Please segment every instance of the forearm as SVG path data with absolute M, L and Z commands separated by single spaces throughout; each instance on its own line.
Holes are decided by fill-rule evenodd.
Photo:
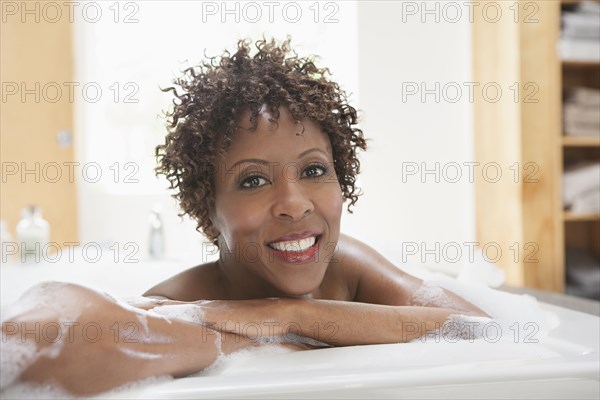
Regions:
M 413 292 L 413 296 L 406 306 L 393 306 L 367 303 L 324 300 L 307 300 L 286 298 L 233 301 L 200 301 L 192 304 L 197 304 L 203 324 L 224 332 L 232 332 L 249 337 L 257 343 L 260 335 L 263 340 L 274 336 L 292 340 L 297 335 L 307 337 L 336 346 L 405 342 L 418 338 L 427 333 L 442 328 L 452 315 L 475 317 L 489 317 L 486 313 L 457 295 L 440 287 L 421 282 L 421 287 Z M 190 304 L 166 299 L 152 299 L 150 306 L 143 306 L 148 309 L 158 306 L 157 310 L 165 306 Z M 468 331 L 473 329 L 467 323 L 463 328 Z M 149 300 L 143 299 L 143 303 Z
M 407 342 L 422 336 L 428 332 L 441 328 L 451 315 L 458 314 L 457 310 L 444 308 L 403 306 L 391 306 L 352 302 L 326 301 L 310 301 L 293 311 L 300 326 L 308 328 L 306 332 L 307 336 L 337 346 L 394 343 Z
M 393 343 L 406 342 L 420 337 L 428 332 L 441 328 L 451 315 L 481 316 L 479 314 L 448 308 L 405 306 L 392 306 L 363 303 L 325 300 L 285 299 L 250 300 L 242 301 L 216 301 L 206 303 L 202 306 L 205 312 L 205 322 L 218 329 L 245 335 L 279 336 L 290 337 L 298 335 L 307 337 L 336 346 Z

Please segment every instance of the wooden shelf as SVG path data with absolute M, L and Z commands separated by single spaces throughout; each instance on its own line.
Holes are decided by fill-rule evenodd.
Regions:
M 580 3 L 582 1 L 580 0 L 560 0 L 561 4 L 564 5 L 575 5 Z M 600 0 L 591 0 L 595 2 L 600 2 Z
M 562 63 L 563 67 L 570 68 L 600 68 L 600 62 L 598 61 L 584 61 L 566 60 L 562 60 Z
M 561 12 L 576 8 L 577 1 L 536 1 L 538 24 L 489 24 L 483 17 L 475 19 L 473 26 L 474 81 L 503 82 L 535 82 L 546 90 L 537 103 L 521 102 L 515 107 L 489 103 L 477 97 L 474 104 L 475 155 L 482 162 L 503 162 L 511 165 L 516 160 L 526 163 L 532 161 L 543 167 L 544 179 L 537 185 L 523 185 L 518 188 L 477 180 L 475 185 L 476 199 L 477 238 L 480 243 L 500 243 L 509 246 L 517 240 L 535 243 L 539 249 L 535 256 L 539 261 L 536 265 L 520 260 L 499 260 L 498 266 L 505 270 L 508 284 L 535 288 L 550 291 L 564 291 L 566 280 L 566 246 L 584 249 L 600 259 L 600 215 L 579 215 L 564 211 L 562 201 L 562 172 L 574 164 L 600 160 L 600 140 L 599 136 L 587 137 L 567 136 L 563 124 L 563 100 L 571 89 L 581 87 L 600 89 L 600 62 L 560 60 L 557 56 L 556 39 L 560 36 Z M 511 2 L 498 2 L 508 14 Z M 521 67 L 513 68 L 515 58 Z
M 534 82 L 545 90 L 537 103 L 521 102 L 517 104 L 491 103 L 479 95 L 474 102 L 475 157 L 480 163 L 493 162 L 510 165 L 516 161 L 524 163 L 535 162 L 544 173 L 544 179 L 534 185 L 509 186 L 509 181 L 491 185 L 483 179 L 475 179 L 476 202 L 477 240 L 481 243 L 497 243 L 508 248 L 515 242 L 535 243 L 537 249 L 535 265 L 523 259 L 504 258 L 496 263 L 506 272 L 506 284 L 531 287 L 551 291 L 563 291 L 565 285 L 564 252 L 564 224 L 560 182 L 563 164 L 561 105 L 562 101 L 561 79 L 562 65 L 557 56 L 557 39 L 560 35 L 560 1 L 541 1 L 535 3 L 539 23 L 532 24 L 521 21 L 516 24 L 490 24 L 483 17 L 475 17 L 473 25 L 473 80 L 480 82 Z M 503 12 L 511 13 L 512 2 L 498 2 Z
M 565 147 L 600 147 L 600 138 L 592 137 L 586 137 L 570 136 L 564 135 L 562 138 L 562 145 Z
M 600 221 L 600 214 L 573 214 L 569 212 L 565 211 L 564 216 L 564 221 L 566 222 L 587 221 Z

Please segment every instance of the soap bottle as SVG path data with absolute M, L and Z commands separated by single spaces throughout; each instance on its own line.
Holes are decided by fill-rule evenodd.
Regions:
M 17 225 L 16 230 L 17 238 L 21 256 L 21 262 L 41 262 L 42 251 L 45 245 L 49 242 L 50 230 L 49 223 L 42 217 L 41 210 L 36 206 L 32 205 L 21 210 L 21 219 Z
M 163 257 L 165 248 L 164 240 L 163 225 L 160 213 L 161 210 L 160 205 L 156 204 L 153 208 L 150 214 L 149 219 L 150 230 L 149 243 L 149 253 L 152 259 L 159 259 Z

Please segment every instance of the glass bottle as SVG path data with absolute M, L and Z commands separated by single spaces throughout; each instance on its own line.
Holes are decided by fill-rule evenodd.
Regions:
M 163 257 L 165 248 L 163 229 L 163 223 L 160 214 L 161 209 L 160 205 L 156 204 L 153 208 L 150 214 L 149 219 L 150 230 L 149 245 L 149 253 L 152 259 L 159 259 Z
M 21 256 L 21 262 L 38 262 L 42 261 L 42 251 L 49 241 L 50 231 L 49 223 L 43 217 L 39 207 L 32 205 L 21 210 L 21 219 L 18 223 L 16 229 L 16 233 Z

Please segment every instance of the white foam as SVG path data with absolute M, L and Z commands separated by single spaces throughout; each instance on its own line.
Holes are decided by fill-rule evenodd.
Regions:
M 490 335 L 495 324 L 499 325 L 502 336 L 520 342 L 535 342 L 546 337 L 550 331 L 558 326 L 559 321 L 555 314 L 542 310 L 537 300 L 529 295 L 519 295 L 493 289 L 482 283 L 474 282 L 459 281 L 443 274 L 429 272 L 419 269 L 408 267 L 407 272 L 424 280 L 424 285 L 412 295 L 427 303 L 436 299 L 440 292 L 436 287 L 440 287 L 450 291 L 476 306 L 491 316 L 493 320 L 485 327 L 490 329 Z
M 69 324 L 75 321 L 79 316 L 82 309 L 89 304 L 74 302 L 72 296 L 60 296 L 56 293 L 62 293 L 72 284 L 56 282 L 43 282 L 32 287 L 21 296 L 17 302 L 7 307 L 2 307 L 2 324 L 7 323 L 10 319 L 20 326 L 17 334 L 13 335 L 2 334 L 1 355 L 1 361 L 0 388 L 4 388 L 11 384 L 34 362 L 41 356 L 55 359 L 61 352 L 68 335 L 64 334 L 64 330 L 69 328 Z M 48 326 L 39 323 L 35 324 L 35 330 L 24 335 L 22 331 L 25 327 L 25 321 L 19 321 L 19 317 L 38 310 L 47 310 L 56 314 L 57 322 L 52 324 L 51 329 L 56 328 L 58 336 L 55 341 L 43 346 L 38 346 L 42 339 L 47 333 Z
M 454 304 L 447 296 L 442 287 L 432 282 L 425 281 L 412 295 L 411 299 L 409 301 L 409 305 L 427 306 L 431 306 L 447 308 L 452 308 Z
M 295 352 L 295 350 L 276 344 L 267 344 L 269 345 L 264 345 L 253 347 L 244 348 L 226 355 L 222 353 L 217 358 L 213 364 L 201 371 L 192 376 L 201 376 L 220 375 L 233 364 L 243 362 L 259 355 L 266 355 L 285 354 Z
M 20 382 L 2 391 L 2 398 L 9 399 L 74 399 L 77 397 L 65 390 L 59 385 L 55 383 L 50 383 L 42 384 L 27 382 L 29 383 L 25 383 Z
M 148 386 L 155 385 L 172 381 L 174 378 L 169 375 L 161 375 L 163 376 L 151 377 L 127 383 L 109 391 L 103 392 L 91 398 L 101 399 L 110 398 L 120 398 L 119 393 L 124 392 L 128 392 L 134 390 L 140 389 Z
M 141 309 L 121 300 L 115 300 L 115 303 L 119 306 L 129 311 L 133 312 L 136 316 L 144 331 L 144 336 L 137 339 L 144 343 L 153 343 L 157 344 L 160 343 L 165 344 L 173 342 L 170 338 L 156 333 L 151 333 L 149 327 L 149 322 L 148 318 L 158 318 L 171 324 L 172 322 L 166 315 L 153 311 L 157 307 L 147 310 Z M 142 304 L 146 306 L 159 303 L 163 300 L 158 299 L 152 300 L 148 303 L 146 298 L 138 297 L 139 301 L 137 304 Z
M 33 310 L 43 308 L 52 310 L 58 314 L 60 318 L 66 321 L 73 321 L 79 316 L 81 308 L 89 305 L 73 302 L 73 298 L 69 296 L 57 296 L 56 293 L 61 293 L 71 284 L 58 282 L 42 282 L 32 287 L 21 296 L 16 303 L 2 307 L 2 321 L 8 320 Z
M 124 302 L 134 307 L 146 309 L 154 307 L 161 304 L 162 302 L 169 301 L 169 299 L 165 297 L 159 296 L 153 296 L 149 297 L 141 296 L 123 296 L 119 298 Z
M 23 341 L 20 337 L 6 337 L 3 335 L 0 347 L 0 389 L 7 387 L 16 381 L 22 372 L 30 366 L 37 358 L 37 347 L 36 343 Z
M 135 358 L 141 359 L 152 360 L 159 359 L 163 357 L 163 355 L 159 354 L 137 351 L 133 349 L 125 347 L 119 347 L 118 350 L 122 353 L 130 357 Z
M 487 333 L 487 326 L 493 323 L 493 319 L 485 317 L 477 317 L 460 315 L 452 315 L 446 320 L 442 326 L 437 329 L 428 332 L 420 337 L 413 340 L 410 342 L 424 342 L 431 341 L 438 342 L 443 341 L 453 343 L 462 340 L 467 340 L 472 341 L 483 338 Z M 484 339 L 490 339 L 486 337 Z
M 506 275 L 505 271 L 495 265 L 485 258 L 481 249 L 478 248 L 474 251 L 472 259 L 462 265 L 457 278 L 458 281 L 467 282 L 474 282 L 481 283 L 494 288 L 501 286 L 505 279 Z
M 136 314 L 138 321 L 142 326 L 144 330 L 144 332 L 146 336 L 150 336 L 150 330 L 149 332 L 148 322 L 146 314 L 139 312 L 136 313 Z
M 546 337 L 548 333 L 558 325 L 558 319 L 553 313 L 542 310 L 537 300 L 529 295 L 517 295 L 493 289 L 481 284 L 461 282 L 451 279 L 437 281 L 436 283 L 462 297 L 487 313 L 498 323 L 503 334 L 512 336 L 520 341 L 524 338 L 539 340 Z
M 204 311 L 197 305 L 192 303 L 190 304 L 183 304 L 163 305 L 152 308 L 153 312 L 167 317 L 173 319 L 177 319 L 189 322 L 196 324 L 203 324 Z
M 216 347 L 217 351 L 217 361 L 220 357 L 224 356 L 224 353 L 222 349 L 222 334 L 219 332 L 215 332 L 215 339 L 214 343 Z
M 79 398 L 96 399 L 119 398 L 121 393 L 141 389 L 150 386 L 169 382 L 175 379 L 171 376 L 167 375 L 151 377 L 127 383 L 111 390 L 99 393 L 93 396 L 77 396 L 69 392 L 57 383 L 47 383 L 43 384 L 28 382 L 19 382 L 1 391 L 2 399 L 74 399 Z
M 132 304 L 139 306 L 147 307 L 162 303 L 164 299 L 155 299 L 138 296 L 133 297 L 129 297 L 127 302 L 118 299 L 114 299 L 114 302 L 119 306 L 135 314 L 144 331 L 144 336 L 138 339 L 145 343 L 170 343 L 173 341 L 167 337 L 154 333 L 150 333 L 148 317 L 152 317 L 161 319 L 171 324 L 171 320 L 165 315 L 154 311 L 155 307 L 148 310 L 138 308 Z

